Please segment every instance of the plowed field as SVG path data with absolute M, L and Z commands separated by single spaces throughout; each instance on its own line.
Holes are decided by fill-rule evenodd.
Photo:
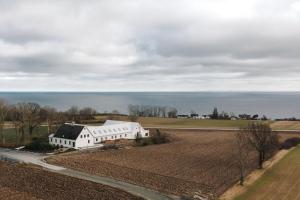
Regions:
M 122 191 L 106 186 L 61 175 L 28 166 L 10 164 L 0 161 L 0 200 L 35 200 L 39 199 L 48 200 L 63 200 L 86 199 L 99 199 L 114 200 L 118 199 L 135 200 L 141 200 L 141 199 Z
M 84 171 L 94 174 L 111 177 L 151 188 L 162 192 L 179 195 L 186 194 L 190 195 L 199 190 L 206 191 L 212 191 L 219 195 L 223 192 L 239 179 L 239 172 L 234 154 L 233 144 L 234 140 L 233 132 L 227 131 L 210 131 L 188 130 L 162 130 L 169 134 L 173 138 L 172 142 L 165 144 L 142 147 L 133 147 L 129 149 L 86 152 L 77 152 L 64 154 L 50 158 L 48 162 Z M 256 154 L 254 151 L 250 157 L 247 172 L 257 167 Z M 285 138 L 295 135 L 284 135 Z

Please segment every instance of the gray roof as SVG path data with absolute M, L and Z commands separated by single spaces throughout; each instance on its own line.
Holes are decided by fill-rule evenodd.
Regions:
M 60 138 L 68 139 L 72 140 L 76 140 L 79 135 L 84 127 L 85 126 L 74 124 L 63 124 L 56 132 L 53 137 Z

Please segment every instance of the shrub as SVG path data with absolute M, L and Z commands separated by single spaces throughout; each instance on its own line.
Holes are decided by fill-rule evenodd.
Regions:
M 160 132 L 159 129 L 156 129 L 156 132 L 149 137 L 147 138 L 143 138 L 139 136 L 141 135 L 137 134 L 137 136 L 135 140 L 137 146 L 145 146 L 153 144 L 161 144 L 169 142 L 168 136 L 165 134 Z
M 280 148 L 283 149 L 289 149 L 293 147 L 298 145 L 299 143 L 300 145 L 300 138 L 296 137 L 291 137 L 293 138 L 289 138 L 284 141 L 281 145 Z
M 156 129 L 156 133 L 155 133 L 150 137 L 152 141 L 153 144 L 158 144 L 167 143 L 169 140 L 166 134 L 162 133 L 161 133 L 159 129 Z
M 50 152 L 57 148 L 57 147 L 54 146 L 50 144 L 49 145 L 48 138 L 33 138 L 32 142 L 29 144 L 25 146 L 25 149 L 33 151 L 42 152 Z
M 105 144 L 104 146 L 99 149 L 103 150 L 107 150 L 114 149 L 118 149 L 118 146 L 114 144 Z
M 135 137 L 135 141 L 136 143 L 140 143 L 142 140 L 143 139 L 140 133 L 137 133 Z

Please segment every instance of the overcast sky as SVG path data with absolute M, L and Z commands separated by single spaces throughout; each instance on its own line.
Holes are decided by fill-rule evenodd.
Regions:
M 152 0 L 68 0 L 25 0 L 0 0 L 0 91 L 7 91 L 196 91 L 285 91 L 300 90 L 300 1 L 288 0 Z

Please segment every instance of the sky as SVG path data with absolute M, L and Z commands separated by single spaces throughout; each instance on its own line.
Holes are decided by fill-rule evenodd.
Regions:
M 0 0 L 0 91 L 300 91 L 300 0 L 160 0 L 61 0 L 57 1 L 49 0 Z

